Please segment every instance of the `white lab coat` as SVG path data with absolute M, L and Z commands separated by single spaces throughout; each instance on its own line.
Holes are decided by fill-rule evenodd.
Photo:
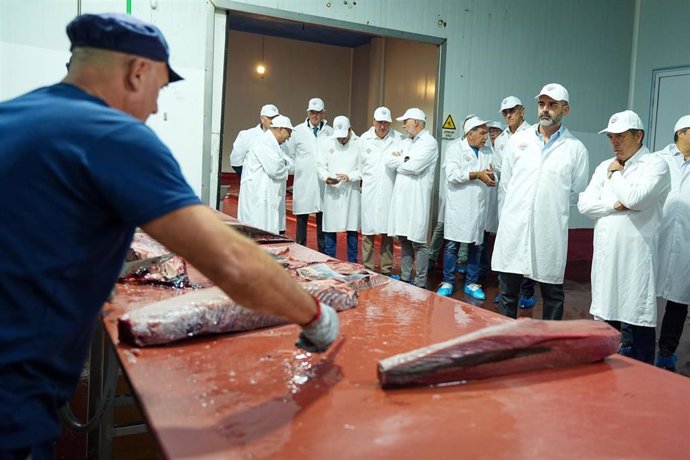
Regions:
M 594 231 L 594 252 L 591 275 L 592 301 L 590 313 L 598 318 L 641 326 L 656 327 L 657 307 L 655 284 L 655 267 L 658 234 L 664 202 L 670 188 L 670 178 L 667 165 L 658 155 L 650 155 L 647 147 L 643 147 L 626 162 L 624 171 L 614 173 L 609 180 L 607 168 L 614 159 L 604 160 L 596 169 L 589 185 L 579 198 L 578 208 L 581 213 L 596 220 Z M 615 211 L 614 206 L 618 200 L 630 211 Z
M 322 228 L 324 232 L 358 231 L 360 226 L 360 204 L 361 200 L 360 183 L 361 178 L 359 170 L 359 140 L 355 134 L 351 132 L 351 138 L 344 146 L 333 136 L 319 139 L 318 174 L 319 180 L 325 183 Z M 346 174 L 350 180 L 332 185 L 325 184 L 327 178 L 336 176 L 338 174 Z
M 497 190 L 497 186 L 492 187 L 487 187 L 487 195 L 485 227 L 485 232 L 496 233 L 498 226 L 498 211 Z M 493 170 L 494 146 L 486 146 L 490 151 L 492 158 L 491 166 Z M 494 172 L 494 178 L 497 183 L 498 177 Z
M 483 240 L 487 217 L 489 194 L 489 188 L 480 180 L 470 180 L 469 173 L 486 169 L 492 161 L 491 149 L 486 146 L 480 147 L 478 157 L 465 139 L 451 145 L 445 153 L 445 185 L 446 189 L 444 227 L 444 239 L 457 242 L 481 244 Z
M 253 142 L 252 141 L 264 133 L 261 123 L 256 126 L 239 132 L 237 137 L 233 144 L 233 146 L 230 157 L 231 166 L 235 167 L 239 167 L 243 166 L 246 156 Z
M 318 149 L 317 140 L 307 119 L 295 128 L 290 139 L 289 150 L 294 160 L 293 205 L 293 214 L 297 215 L 318 212 L 322 211 L 323 191 L 323 182 L 318 181 L 317 168 L 317 155 Z M 328 126 L 326 120 L 322 120 L 322 128 L 318 131 L 318 139 L 332 135 L 332 127 Z
M 657 281 L 657 295 L 665 299 L 682 304 L 690 304 L 690 241 L 688 236 L 690 232 L 690 165 L 683 167 L 673 153 L 678 151 L 675 144 L 671 144 L 657 154 L 669 165 L 671 181 L 671 190 L 667 197 L 663 211 L 663 215 L 659 233 L 659 239 Z
M 279 207 L 280 225 L 280 231 L 286 231 L 286 197 L 287 179 L 281 182 L 280 198 L 281 198 Z M 288 146 L 288 142 L 284 142 L 284 143 L 280 145 L 282 158 L 284 159 L 287 164 L 288 170 L 288 174 L 294 174 L 294 160 L 290 154 Z
M 510 132 L 510 128 L 506 128 L 500 136 L 496 138 L 494 149 L 493 166 L 497 182 L 500 181 L 501 171 L 504 153 L 510 139 L 515 134 Z M 500 218 L 503 204 L 505 198 L 503 189 L 497 185 L 495 190 L 496 196 L 496 215 L 497 223 Z M 533 126 L 523 120 L 516 130 L 516 133 L 523 131 Z
M 280 206 L 281 198 L 280 194 L 284 187 L 288 173 L 288 164 L 272 131 L 268 130 L 254 140 L 244 161 L 238 205 L 238 220 L 269 232 L 278 233 L 280 229 Z
M 543 141 L 536 135 L 536 127 L 513 134 L 504 153 L 499 186 L 504 188 L 505 198 L 502 214 L 507 218 L 500 218 L 492 260 L 492 271 L 520 274 L 536 281 L 552 284 L 562 284 L 567 256 L 568 226 L 570 206 L 577 204 L 578 194 L 586 187 L 588 176 L 588 152 L 584 145 L 565 128 L 559 138 L 542 154 Z
M 401 155 L 397 156 L 389 155 L 386 162 L 386 167 L 397 172 L 394 186 L 387 234 L 391 236 L 405 236 L 409 241 L 426 244 L 429 222 L 432 190 L 436 163 L 438 156 L 438 143 L 425 129 L 413 139 L 407 138 L 401 142 Z
M 446 157 L 447 153 L 452 149 L 454 145 L 463 141 L 462 137 L 451 141 L 447 144 L 446 149 L 444 155 L 444 159 L 441 165 L 440 171 L 439 190 L 439 204 L 437 222 L 444 223 L 445 217 L 446 206 L 445 205 L 445 198 L 447 191 L 447 183 L 445 179 L 446 175 L 445 169 L 446 165 Z
M 391 152 L 399 152 L 404 138 L 402 134 L 390 128 L 387 135 L 382 140 L 377 136 L 373 126 L 359 138 L 360 145 L 359 168 L 362 180 L 361 205 L 361 231 L 363 235 L 387 234 L 388 228 L 388 223 L 391 201 L 396 173 L 385 166 L 385 161 Z

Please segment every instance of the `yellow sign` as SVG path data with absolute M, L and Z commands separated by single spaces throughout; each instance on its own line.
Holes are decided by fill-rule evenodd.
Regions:
M 449 114 L 445 121 L 443 125 L 443 129 L 447 129 L 454 130 L 456 129 L 456 126 L 451 115 Z

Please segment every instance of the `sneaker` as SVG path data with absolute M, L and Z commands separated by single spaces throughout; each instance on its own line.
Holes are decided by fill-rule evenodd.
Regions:
M 534 296 L 522 296 L 521 294 L 519 301 L 519 308 L 524 309 L 530 309 L 534 307 L 536 303 L 536 301 Z
M 456 267 L 456 272 L 461 274 L 465 274 L 467 270 L 467 266 L 466 263 L 458 263 Z
M 493 304 L 494 303 L 498 304 L 500 301 L 500 293 L 498 296 L 497 294 L 493 300 Z
M 632 346 L 625 346 L 621 345 L 619 348 L 618 353 L 620 355 L 630 357 L 632 356 Z
M 400 276 L 396 274 L 392 274 L 391 276 L 390 274 L 390 279 L 395 280 L 401 281 L 399 280 L 401 280 Z
M 454 288 L 453 284 L 446 282 L 442 282 L 439 288 L 436 292 L 438 295 L 446 297 L 450 296 L 453 294 Z
M 486 300 L 485 294 L 482 289 L 480 285 L 475 283 L 474 283 L 464 285 L 464 293 L 478 300 Z
M 661 354 L 659 354 L 656 360 L 655 366 L 674 372 L 676 371 L 676 366 L 677 358 L 675 354 L 671 354 L 670 356 L 664 356 Z

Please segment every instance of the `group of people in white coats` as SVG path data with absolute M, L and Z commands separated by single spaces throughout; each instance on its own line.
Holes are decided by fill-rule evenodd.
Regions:
M 459 250 L 466 244 L 467 271 L 463 291 L 481 301 L 486 297 L 478 281 L 489 261 L 482 263 L 488 232 L 497 232 L 490 269 L 499 274 L 499 312 L 516 319 L 518 309 L 534 306 L 534 284 L 540 284 L 544 319 L 563 319 L 564 299 L 563 283 L 566 264 L 570 208 L 577 205 L 581 213 L 595 219 L 591 315 L 622 329 L 621 352 L 647 362 L 654 362 L 657 295 L 668 300 L 656 365 L 674 370 L 675 355 L 690 301 L 690 250 L 681 237 L 690 225 L 685 177 L 690 150 L 690 115 L 679 119 L 673 144 L 653 155 L 643 145 L 644 129 L 638 116 L 629 110 L 613 115 L 603 132 L 609 136 L 615 157 L 600 164 L 588 184 L 589 164 L 587 148 L 562 124 L 570 109 L 570 97 L 566 87 L 553 83 L 545 85 L 536 97 L 538 123 L 532 127 L 524 120 L 524 106 L 515 95 L 504 98 L 499 108 L 508 126 L 499 134 L 496 124 L 472 114 L 465 119 L 462 138 L 449 144 L 441 170 L 441 201 L 437 231 L 445 240 L 443 281 L 437 293 L 448 296 L 454 292 Z M 306 244 L 306 220 L 309 213 L 317 213 L 317 226 L 325 241 L 318 248 L 335 258 L 337 232 L 347 232 L 348 259 L 356 262 L 358 230 L 362 233 L 363 264 L 371 270 L 375 269 L 374 237 L 381 235 L 381 273 L 391 274 L 394 236 L 399 239 L 402 253 L 399 279 L 426 288 L 430 252 L 427 238 L 438 144 L 427 130 L 425 112 L 413 107 L 396 119 L 403 122 L 404 136 L 391 128 L 392 118 L 387 107 L 376 108 L 372 127 L 359 138 L 352 131 L 348 117 L 336 116 L 333 129 L 326 124 L 322 99 L 310 100 L 307 119 L 297 127 L 274 126 L 285 131 L 288 139 L 270 138 L 249 149 L 257 154 L 271 152 L 274 163 L 266 162 L 265 173 L 282 185 L 289 171 L 295 171 L 294 205 L 298 220 L 297 243 Z M 252 218 L 260 206 L 254 202 L 239 219 L 259 226 Z M 240 199 L 251 182 L 243 177 Z M 252 163 L 248 152 L 245 162 L 245 175 Z M 304 216 L 304 231 L 299 230 L 299 216 Z M 282 193 L 275 183 L 270 195 Z M 486 141 L 493 129 L 491 147 Z

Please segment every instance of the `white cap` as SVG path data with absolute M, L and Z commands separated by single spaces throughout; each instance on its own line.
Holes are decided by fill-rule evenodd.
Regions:
M 349 129 L 351 125 L 350 124 L 350 120 L 345 116 L 336 116 L 333 122 L 333 136 L 337 138 L 344 138 L 348 136 Z
M 413 119 L 422 121 L 426 122 L 426 115 L 421 109 L 417 108 L 410 108 L 401 116 L 396 118 L 397 121 L 404 121 L 408 119 Z
M 569 94 L 566 88 L 561 85 L 557 83 L 551 83 L 544 86 L 539 94 L 534 98 L 537 99 L 543 95 L 550 97 L 554 100 L 559 101 L 564 101 L 569 102 Z
M 270 127 L 275 128 L 286 128 L 292 130 L 296 129 L 292 126 L 290 119 L 286 116 L 282 115 L 279 115 L 272 119 Z
M 599 132 L 599 134 L 604 133 L 610 133 L 619 134 L 627 131 L 631 129 L 640 130 L 644 130 L 644 127 L 640 118 L 635 112 L 628 110 L 611 115 L 607 127 Z
M 277 107 L 275 105 L 271 104 L 267 104 L 262 107 L 261 110 L 260 114 L 261 116 L 272 117 L 279 115 L 279 111 Z
M 474 115 L 475 116 L 468 117 L 464 123 L 464 134 L 466 134 L 472 129 L 482 125 L 486 125 L 489 123 L 488 122 L 479 118 L 478 116 Z
M 489 129 L 490 128 L 496 128 L 502 130 L 502 131 L 505 130 L 505 126 L 499 121 L 488 121 L 487 125 Z
M 377 121 L 383 121 L 392 122 L 391 114 L 390 110 L 387 107 L 383 106 L 378 108 L 374 111 L 374 120 Z
M 318 98 L 313 98 L 309 100 L 307 111 L 323 111 L 325 107 L 325 105 L 322 99 Z
M 678 131 L 685 128 L 690 128 L 690 115 L 685 115 L 678 120 L 674 127 L 674 134 Z
M 504 110 L 513 108 L 517 106 L 521 106 L 523 105 L 520 99 L 514 96 L 508 96 L 502 100 L 499 111 L 499 113 L 503 111 Z

